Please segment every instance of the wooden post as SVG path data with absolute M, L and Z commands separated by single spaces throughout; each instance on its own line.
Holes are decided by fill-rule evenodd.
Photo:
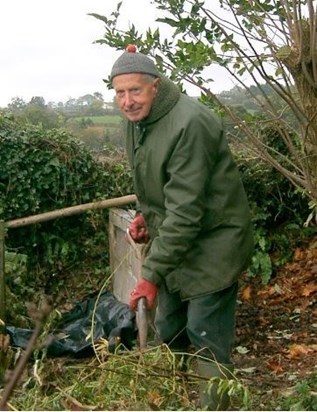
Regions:
M 6 319 L 6 298 L 5 259 L 5 239 L 6 229 L 12 228 L 16 228 L 60 218 L 82 213 L 91 210 L 110 208 L 124 206 L 136 202 L 136 195 L 130 195 L 94 202 L 74 206 L 40 214 L 17 219 L 9 221 L 4 221 L 0 220 L 0 381 L 1 383 L 6 369 L 5 365 L 6 357 L 6 349 L 9 344 L 8 337 L 4 335 Z
M 0 220 L 0 378 L 2 382 L 5 373 L 6 367 L 6 353 L 7 349 L 8 341 L 5 335 L 6 308 L 6 295 L 5 290 L 6 286 L 5 277 L 5 222 L 2 220 Z
M 0 323 L 1 321 L 0 328 L 1 333 L 3 329 L 1 325 L 5 324 L 6 314 L 6 301 L 5 284 L 6 286 L 5 277 L 5 222 L 2 220 L 0 220 Z

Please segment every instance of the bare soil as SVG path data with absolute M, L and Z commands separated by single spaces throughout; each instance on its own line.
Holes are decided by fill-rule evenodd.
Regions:
M 237 315 L 237 331 L 236 348 L 234 352 L 234 361 L 238 371 L 238 375 L 249 387 L 252 395 L 257 399 L 257 405 L 253 405 L 255 410 L 278 410 L 277 398 L 291 396 L 294 385 L 317 373 L 317 308 L 316 304 L 317 290 L 317 237 L 302 247 L 295 250 L 292 261 L 281 268 L 266 286 L 257 278 L 244 277 L 241 285 Z M 317 397 L 317 388 L 313 395 Z

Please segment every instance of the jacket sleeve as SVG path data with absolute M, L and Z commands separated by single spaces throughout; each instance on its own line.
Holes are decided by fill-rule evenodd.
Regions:
M 190 122 L 179 134 L 166 166 L 167 181 L 164 186 L 165 208 L 165 216 L 158 230 L 158 236 L 153 239 L 150 251 L 143 264 L 142 276 L 157 285 L 183 261 L 185 256 L 189 253 L 195 240 L 203 230 L 203 220 L 206 204 L 206 196 L 210 196 L 210 184 L 214 166 L 217 160 L 217 147 L 224 132 L 217 122 L 213 123 L 209 120 L 203 118 L 199 121 Z

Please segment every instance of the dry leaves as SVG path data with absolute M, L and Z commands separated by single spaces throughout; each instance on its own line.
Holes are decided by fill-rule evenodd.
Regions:
M 311 344 L 313 345 L 298 344 L 294 344 L 286 351 L 287 355 L 286 355 L 289 359 L 296 358 L 306 355 L 310 353 L 315 352 L 317 351 L 317 345 Z
M 6 351 L 7 353 L 8 346 L 9 348 L 10 340 L 9 335 L 0 334 L 0 350 L 5 353 Z
M 282 366 L 280 362 L 279 361 L 271 360 L 273 361 L 266 362 L 266 364 L 271 371 L 276 374 L 283 373 L 284 371 Z
M 244 288 L 241 292 L 241 298 L 244 302 L 245 301 L 249 302 L 251 299 L 252 290 L 251 286 L 248 286 Z
M 317 291 L 317 284 L 315 283 L 309 283 L 309 284 L 304 286 L 302 289 L 301 295 L 305 297 L 309 297 L 312 294 Z

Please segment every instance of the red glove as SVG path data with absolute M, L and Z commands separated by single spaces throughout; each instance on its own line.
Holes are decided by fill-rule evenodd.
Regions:
M 137 311 L 138 300 L 143 297 L 146 297 L 147 309 L 150 310 L 153 308 L 157 293 L 157 286 L 154 284 L 150 282 L 145 279 L 142 279 L 137 282 L 136 286 L 130 295 L 130 300 L 129 305 L 131 310 L 136 311 Z
M 135 243 L 147 243 L 149 239 L 149 235 L 144 218 L 142 214 L 140 214 L 134 218 L 130 224 L 128 229 L 131 236 Z

